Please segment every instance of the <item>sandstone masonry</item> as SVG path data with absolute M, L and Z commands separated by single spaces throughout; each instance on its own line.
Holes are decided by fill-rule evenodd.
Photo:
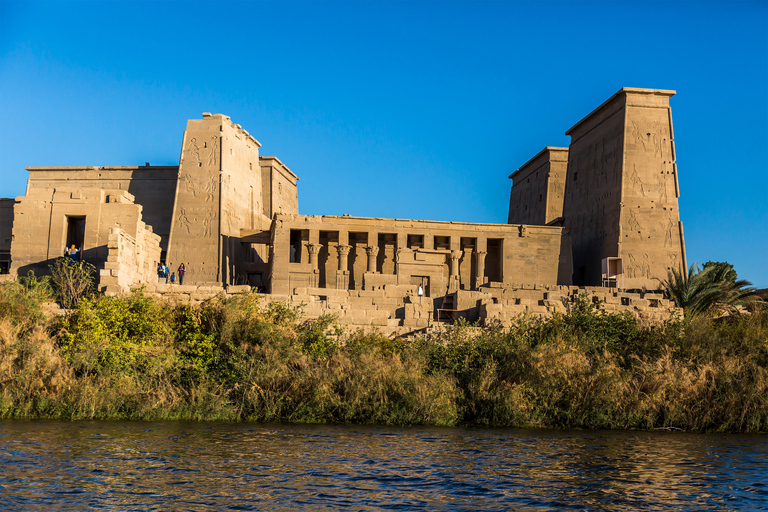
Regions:
M 669 268 L 686 268 L 684 242 L 677 204 L 679 192 L 669 100 L 674 91 L 624 88 L 566 132 L 572 137 L 569 148 L 547 147 L 513 173 L 507 225 L 298 214 L 297 176 L 275 156 L 260 156 L 260 142 L 225 115 L 208 113 L 187 123 L 178 166 L 100 167 L 31 167 L 26 196 L 0 200 L 0 273 L 23 274 L 30 270 L 41 273 L 72 244 L 99 270 L 99 288 L 107 294 L 119 294 L 141 285 L 147 293 L 194 304 L 220 294 L 262 292 L 263 301 L 286 300 L 301 306 L 306 319 L 332 312 L 345 325 L 375 327 L 392 334 L 437 327 L 460 317 L 508 326 L 519 314 L 546 316 L 567 310 L 580 294 L 612 311 L 629 311 L 649 325 L 681 313 L 654 291 Z M 183 262 L 187 270 L 183 286 L 158 281 L 156 269 L 164 261 L 173 271 Z

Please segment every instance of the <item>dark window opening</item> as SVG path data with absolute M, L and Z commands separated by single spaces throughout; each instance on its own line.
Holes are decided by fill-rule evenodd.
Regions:
M 301 230 L 290 230 L 290 262 L 301 263 L 301 250 L 302 234 Z
M 7 274 L 10 272 L 10 268 L 11 258 L 10 253 L 4 252 L 0 254 L 0 274 Z
M 421 248 L 422 250 L 424 247 L 424 235 L 416 235 L 408 234 L 407 237 L 407 244 L 408 248 L 413 249 Z

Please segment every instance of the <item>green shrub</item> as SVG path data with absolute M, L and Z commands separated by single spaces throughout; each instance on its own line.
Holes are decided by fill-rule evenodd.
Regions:
M 96 296 L 80 300 L 73 312 L 62 320 L 61 345 L 68 362 L 80 373 L 115 371 L 130 373 L 141 372 L 158 348 L 172 337 L 170 309 L 138 292 L 123 297 L 110 297 Z
M 51 273 L 49 282 L 58 303 L 65 309 L 70 309 L 77 306 L 78 302 L 82 299 L 92 295 L 95 291 L 95 278 L 96 270 L 93 265 L 85 261 L 79 262 L 75 262 L 69 258 L 62 257 L 55 260 L 53 264 L 49 266 Z

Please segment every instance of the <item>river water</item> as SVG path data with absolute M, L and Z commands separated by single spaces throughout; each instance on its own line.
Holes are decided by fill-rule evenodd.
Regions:
M 5 510 L 490 510 L 768 510 L 768 436 L 694 434 L 675 432 L 653 432 L 352 426 L 233 423 L 0 421 L 0 509 Z

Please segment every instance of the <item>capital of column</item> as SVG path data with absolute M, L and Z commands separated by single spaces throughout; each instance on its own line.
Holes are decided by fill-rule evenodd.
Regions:
M 307 245 L 309 256 L 309 263 L 313 270 L 317 270 L 319 266 L 318 259 L 318 255 L 322 246 L 321 244 L 311 244 L 311 243 Z
M 457 260 L 461 258 L 462 254 L 463 251 L 459 250 L 453 250 L 450 255 L 452 260 Z
M 336 248 L 338 252 L 339 256 L 346 256 L 349 254 L 352 247 L 351 245 L 337 245 Z

